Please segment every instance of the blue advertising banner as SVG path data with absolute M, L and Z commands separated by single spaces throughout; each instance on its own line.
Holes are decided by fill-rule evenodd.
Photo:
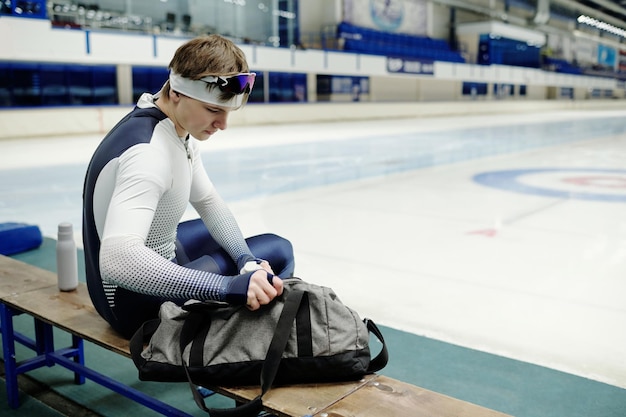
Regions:
M 617 51 L 613 48 L 600 44 L 598 46 L 598 63 L 604 66 L 611 67 L 615 67 L 617 60 Z

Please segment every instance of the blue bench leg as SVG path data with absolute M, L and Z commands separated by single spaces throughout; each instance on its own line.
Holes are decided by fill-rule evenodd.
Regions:
M 62 353 L 66 357 L 72 357 L 77 364 L 84 365 L 84 357 L 83 340 L 79 337 L 72 335 L 72 344 L 70 348 L 55 351 L 54 340 L 53 326 L 35 318 L 34 320 L 36 339 L 35 345 L 37 355 L 45 355 L 45 364 L 49 367 L 54 366 L 55 362 L 51 354 L 56 353 Z M 83 384 L 85 381 L 85 376 L 78 372 L 74 372 L 74 382 L 77 384 Z
M 5 363 L 5 371 L 7 398 L 9 406 L 14 409 L 19 407 L 19 394 L 17 378 L 17 366 L 15 352 L 15 342 L 13 324 L 13 315 L 12 310 L 2 303 L 0 303 L 0 322 L 2 338 L 4 365 Z
M 34 318 L 35 338 L 35 351 L 37 355 L 45 355 L 50 352 L 54 351 L 54 341 L 53 330 L 51 326 L 41 321 Z M 45 362 L 46 366 L 50 367 L 54 365 L 53 361 L 48 358 Z
M 74 362 L 84 367 L 85 362 L 84 349 L 84 344 L 83 339 L 77 336 L 72 335 L 72 347 L 76 352 L 74 356 Z M 74 372 L 74 382 L 77 384 L 85 384 L 85 377 L 82 373 Z

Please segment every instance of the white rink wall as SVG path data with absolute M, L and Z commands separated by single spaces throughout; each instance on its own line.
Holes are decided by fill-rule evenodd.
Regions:
M 609 100 L 547 100 L 477 101 L 394 103 L 390 102 L 378 103 L 370 102 L 344 103 L 250 104 L 243 109 L 232 113 L 229 119 L 229 126 L 263 125 L 289 123 L 303 123 L 425 117 L 473 115 L 490 115 L 541 112 L 564 110 L 619 110 L 626 109 L 626 100 Z M 93 107 L 79 107 L 16 109 L 0 110 L 0 139 L 90 134 L 106 133 L 127 113 L 131 110 L 133 106 L 95 106 Z

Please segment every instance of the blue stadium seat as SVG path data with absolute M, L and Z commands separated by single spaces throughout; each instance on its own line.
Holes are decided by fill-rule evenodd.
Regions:
M 337 36 L 345 41 L 343 51 L 367 54 L 399 57 L 407 59 L 429 59 L 453 62 L 465 62 L 460 53 L 453 51 L 444 39 L 433 39 L 423 36 L 416 36 L 400 33 L 384 32 L 357 26 L 342 21 L 337 27 Z

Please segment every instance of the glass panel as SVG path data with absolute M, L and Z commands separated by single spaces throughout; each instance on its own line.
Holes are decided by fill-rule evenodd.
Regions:
M 12 70 L 14 106 L 37 106 L 41 105 L 41 96 L 40 79 L 39 66 L 35 64 L 14 64 Z
M 93 77 L 93 70 L 90 66 L 76 65 L 68 65 L 67 68 L 69 83 L 69 88 L 70 104 L 75 105 L 87 105 L 94 104 Z
M 113 66 L 100 66 L 98 67 L 94 67 L 93 71 L 94 91 L 94 104 L 118 104 L 116 77 L 116 68 Z
M 271 72 L 269 76 L 269 102 L 304 102 L 307 100 L 306 85 L 306 74 L 297 74 L 287 73 Z
M 12 99 L 11 95 L 12 85 L 11 72 L 11 68 L 10 64 L 0 63 L 0 107 L 8 107 L 12 105 Z
M 133 93 L 133 100 L 136 102 L 142 94 L 146 92 L 155 93 L 160 90 L 167 79 L 169 74 L 167 68 L 157 67 L 133 67 L 132 71 Z
M 69 97 L 66 76 L 66 69 L 64 65 L 41 65 L 40 70 L 41 96 L 41 101 L 42 105 L 48 106 L 69 105 Z

